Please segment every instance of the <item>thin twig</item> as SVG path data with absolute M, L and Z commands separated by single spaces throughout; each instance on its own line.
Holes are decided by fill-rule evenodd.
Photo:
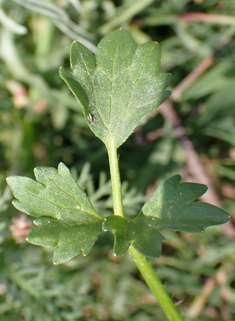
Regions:
M 192 143 L 189 139 L 186 134 L 185 129 L 182 124 L 180 119 L 174 109 L 172 103 L 169 99 L 160 106 L 160 111 L 163 116 L 166 120 L 176 131 L 177 128 L 177 137 L 182 144 L 184 149 L 185 157 L 187 168 L 193 179 L 198 182 L 208 185 L 208 192 L 200 198 L 203 200 L 218 206 L 220 205 L 220 201 L 212 183 L 204 169 L 199 157 Z
M 213 55 L 209 55 L 211 56 L 206 57 L 197 68 L 190 73 L 179 85 L 175 87 L 174 91 L 172 92 L 171 99 L 174 100 L 178 100 L 182 93 L 184 91 L 188 88 L 205 72 L 212 64 L 214 60 L 214 56 Z
M 227 25 L 228 24 L 235 25 L 235 19 L 233 16 L 225 15 L 210 14 L 201 12 L 187 12 L 182 14 L 181 13 L 178 17 L 182 20 L 187 21 L 195 21 L 200 22 L 198 21 L 209 23 L 219 24 L 223 24 Z

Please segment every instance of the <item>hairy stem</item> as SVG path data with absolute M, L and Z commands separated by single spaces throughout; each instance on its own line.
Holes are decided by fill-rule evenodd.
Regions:
M 168 320 L 173 321 L 183 321 L 183 320 L 181 316 L 174 304 L 152 267 L 149 263 L 147 259 L 141 254 L 132 246 L 128 249 L 139 270 L 147 284 L 150 289 L 156 298 L 158 302 L 168 319 Z
M 109 147 L 107 147 L 109 159 L 112 188 L 113 200 L 113 204 L 114 214 L 117 215 L 124 217 L 124 213 L 122 195 L 121 182 L 119 168 L 117 153 L 117 149 L 115 148 L 110 144 Z

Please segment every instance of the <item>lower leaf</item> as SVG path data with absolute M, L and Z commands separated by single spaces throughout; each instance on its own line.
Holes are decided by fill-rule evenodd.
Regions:
M 61 162 L 57 169 L 50 167 L 38 167 L 34 169 L 36 181 L 30 178 L 17 176 L 8 177 L 7 181 L 16 199 L 12 204 L 20 211 L 37 218 L 34 222 L 36 226 L 28 235 L 27 240 L 31 243 L 42 246 L 55 247 L 54 258 L 54 263 L 59 264 L 65 262 L 78 254 L 82 251 L 84 256 L 89 253 L 102 229 L 102 223 L 104 218 L 96 212 L 88 197 L 73 178 L 68 168 Z
M 38 245 L 50 247 L 56 247 L 54 253 L 53 260 L 54 264 L 60 264 L 72 258 L 77 255 L 82 251 L 84 256 L 88 255 L 95 242 L 99 235 L 102 230 L 102 221 L 100 220 L 95 221 L 90 224 L 86 224 L 76 225 L 71 226 L 71 225 L 49 217 L 42 217 L 34 221 L 35 226 L 29 234 L 27 238 L 27 241 L 33 244 Z

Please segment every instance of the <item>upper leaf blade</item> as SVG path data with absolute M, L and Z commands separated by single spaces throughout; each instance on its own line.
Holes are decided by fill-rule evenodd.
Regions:
M 28 237 L 28 241 L 34 244 L 52 247 L 56 246 L 54 257 L 54 263 L 59 264 L 69 259 L 83 251 L 84 256 L 88 254 L 102 229 L 102 225 L 103 217 L 97 214 L 86 195 L 72 177 L 67 167 L 63 163 L 59 163 L 58 169 L 47 167 L 39 167 L 35 169 L 35 176 L 37 181 L 26 177 L 14 176 L 7 178 L 8 184 L 17 200 L 13 200 L 13 204 L 18 210 L 35 217 L 39 217 L 35 221 L 36 226 L 30 233 Z
M 169 229 L 177 231 L 182 231 L 194 233 L 202 232 L 207 226 L 223 224 L 229 220 L 229 214 L 223 210 L 210 204 L 198 202 L 192 202 L 206 192 L 207 188 L 205 185 L 192 183 L 180 183 L 181 178 L 179 174 L 170 178 L 160 185 L 145 204 L 137 218 L 137 219 L 141 219 L 144 215 L 152 218 L 151 226 L 157 227 L 159 229 Z
M 158 74 L 160 63 L 160 49 L 158 43 L 154 42 L 150 42 L 137 47 L 134 41 L 127 31 L 119 28 L 102 39 L 97 48 L 95 65 L 93 54 L 88 51 L 84 46 L 78 43 L 73 43 L 71 50 L 71 73 L 64 69 L 60 69 L 60 74 L 76 97 L 82 106 L 89 126 L 96 136 L 102 140 L 107 147 L 110 143 L 116 148 L 122 145 L 143 118 L 154 110 L 169 97 L 170 91 L 165 90 L 169 83 L 170 79 L 170 74 Z
M 128 32 L 122 29 L 119 29 L 113 32 L 112 32 L 103 38 L 100 42 L 97 48 L 96 56 L 97 64 L 97 68 L 102 71 L 106 76 L 112 80 L 117 77 L 122 73 L 125 72 L 130 65 L 137 46 L 133 39 Z
M 134 57 L 133 55 L 130 71 L 129 70 L 131 80 L 134 82 L 141 78 L 148 78 L 154 76 L 157 72 L 159 70 L 160 66 L 161 53 L 159 44 L 156 42 L 148 42 L 139 46 L 135 52 Z

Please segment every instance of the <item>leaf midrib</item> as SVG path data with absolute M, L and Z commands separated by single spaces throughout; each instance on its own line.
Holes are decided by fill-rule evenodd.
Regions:
M 68 207 L 62 206 L 55 203 L 48 199 L 43 198 L 38 196 L 39 195 L 36 195 L 25 189 L 22 190 L 24 191 L 30 195 L 36 197 L 34 198 L 39 199 L 52 204 L 61 209 L 67 209 L 80 211 L 86 214 L 88 214 L 94 216 L 98 218 L 101 218 L 99 217 L 98 217 L 93 213 L 86 211 L 80 208 L 79 209 Z M 60 218 L 59 220 L 63 221 L 64 220 Z M 52 215 L 51 213 L 51 217 L 54 218 Z M 69 222 L 64 221 L 67 223 Z M 21 200 L 19 199 L 18 199 L 19 201 Z M 44 210 L 47 211 L 47 209 Z M 46 216 L 48 216 L 47 214 Z M 56 219 L 58 219 L 57 217 Z
M 110 83 L 111 84 L 110 89 L 110 95 L 109 112 L 109 123 L 108 121 L 109 132 L 110 132 L 111 116 L 112 100 L 113 84 L 113 80 Z M 114 67 L 114 62 L 116 58 L 116 53 L 118 41 L 119 39 L 117 38 L 115 46 L 114 53 L 112 61 L 112 66 L 111 75 L 112 79 L 113 79 Z
M 87 73 L 88 74 L 91 81 L 92 88 L 92 92 L 95 102 L 95 106 L 94 104 L 90 104 L 92 105 L 92 107 L 93 105 L 99 115 L 101 120 L 102 120 L 104 126 L 108 131 L 108 129 L 99 111 L 97 107 L 96 96 L 94 93 L 94 87 L 93 78 L 88 71 L 88 68 L 86 63 L 82 55 L 82 59 L 86 69 Z

